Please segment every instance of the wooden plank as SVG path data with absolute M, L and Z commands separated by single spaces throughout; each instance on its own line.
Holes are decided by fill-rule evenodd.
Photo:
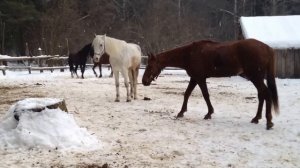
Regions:
M 294 57 L 295 59 L 294 64 L 295 68 L 294 71 L 295 71 L 294 74 L 295 79 L 296 78 L 300 78 L 300 49 L 296 49 L 298 50 L 294 50 Z
M 7 66 L 6 69 L 28 69 L 32 67 L 29 66 Z
M 31 70 L 48 70 L 61 69 L 69 69 L 69 67 L 67 66 L 60 66 L 56 67 L 31 67 Z
M 52 56 L 44 56 L 28 57 L 11 57 L 5 56 L 7 57 L 0 57 L 0 61 L 18 61 L 33 60 L 39 60 L 52 58 Z
M 276 74 L 277 74 L 276 76 L 280 78 L 284 78 L 284 74 L 285 64 L 284 54 L 282 50 L 277 50 L 275 51 L 276 63 Z
M 293 78 L 294 76 L 294 51 L 290 49 L 288 50 L 286 50 L 286 56 L 285 69 L 286 75 L 285 73 L 285 78 Z

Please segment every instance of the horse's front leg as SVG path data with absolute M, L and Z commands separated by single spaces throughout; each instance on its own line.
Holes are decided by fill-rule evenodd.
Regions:
M 187 110 L 187 106 L 188 100 L 192 92 L 197 84 L 196 81 L 191 78 L 190 79 L 190 80 L 187 88 L 184 95 L 184 100 L 182 106 L 182 107 L 179 113 L 178 113 L 176 118 L 179 118 L 184 116 L 184 112 L 188 111 Z
M 204 119 L 207 120 L 207 119 L 211 119 L 211 114 L 215 113 L 214 112 L 213 106 L 212 105 L 210 101 L 209 95 L 206 82 L 206 79 L 203 79 L 199 81 L 198 84 L 199 85 L 202 92 L 204 98 L 206 102 L 208 108 L 208 112 L 205 116 Z
M 75 70 L 74 70 L 77 77 L 78 79 L 79 77 L 77 73 L 78 65 L 78 63 L 75 67 Z
M 116 92 L 116 97 L 115 102 L 120 102 L 120 98 L 119 87 L 119 71 L 114 71 L 115 80 Z
M 102 76 L 102 67 L 100 66 L 102 66 L 99 62 L 99 71 L 100 73 L 99 78 L 103 77 Z
M 71 74 L 71 78 L 73 78 L 74 77 L 73 73 L 74 73 L 72 69 Z
M 95 70 L 95 67 L 98 65 L 94 63 L 92 70 L 93 70 L 95 76 L 97 77 L 98 76 Z
M 113 70 L 114 69 L 110 68 L 111 69 L 111 73 L 109 77 L 113 77 Z

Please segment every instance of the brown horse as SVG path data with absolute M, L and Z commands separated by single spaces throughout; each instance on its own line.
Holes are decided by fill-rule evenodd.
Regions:
M 103 77 L 102 76 L 102 70 L 101 65 L 104 64 L 110 64 L 109 59 L 109 55 L 106 53 L 105 52 L 98 63 L 94 62 L 94 64 L 92 68 L 92 69 L 96 77 L 98 77 L 97 73 L 96 73 L 95 69 L 98 65 L 99 68 L 99 72 L 100 72 L 99 78 Z M 111 68 L 111 73 L 109 77 L 112 77 L 113 76 L 113 72 Z M 93 55 L 90 56 L 93 57 Z
M 259 102 L 256 116 L 252 119 L 251 123 L 258 123 L 262 116 L 262 111 L 264 100 L 266 101 L 266 109 L 267 129 L 273 128 L 271 108 L 273 104 L 275 112 L 279 113 L 278 106 L 278 97 L 275 79 L 274 50 L 267 45 L 254 39 L 247 39 L 249 40 L 244 40 L 221 43 L 210 41 L 200 41 L 155 55 L 150 54 L 148 58 L 148 63 L 142 81 L 143 85 L 147 86 L 150 85 L 153 80 L 157 78 L 164 67 L 176 67 L 185 69 L 190 78 L 189 83 L 184 95 L 184 99 L 182 107 L 176 118 L 182 117 L 187 110 L 187 106 L 188 100 L 194 88 L 198 84 L 208 107 L 208 112 L 203 119 L 211 119 L 211 116 L 214 111 L 213 107 L 210 101 L 206 81 L 207 77 L 226 77 L 240 75 L 250 80 L 257 89 Z M 265 85 L 264 80 L 265 76 L 267 80 L 267 86 Z

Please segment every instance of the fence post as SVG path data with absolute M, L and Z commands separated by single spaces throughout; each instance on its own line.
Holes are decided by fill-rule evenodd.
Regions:
M 28 69 L 29 73 L 30 75 L 31 73 L 31 67 L 30 65 Z

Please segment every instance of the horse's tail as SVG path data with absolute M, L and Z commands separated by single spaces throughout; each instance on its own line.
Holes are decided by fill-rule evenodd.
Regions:
M 270 50 L 271 58 L 270 56 L 271 60 L 270 59 L 268 67 L 267 72 L 267 82 L 268 88 L 271 93 L 271 98 L 272 102 L 275 112 L 275 113 L 279 114 L 279 110 L 278 97 L 276 84 L 275 77 L 275 54 L 273 50 L 273 49 Z

